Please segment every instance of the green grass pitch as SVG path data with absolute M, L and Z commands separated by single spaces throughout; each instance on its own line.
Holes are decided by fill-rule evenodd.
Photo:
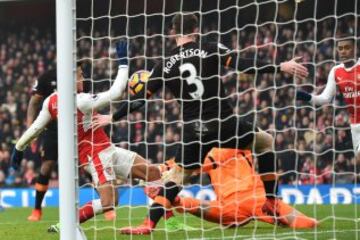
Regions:
M 128 236 L 122 235 L 116 230 L 122 227 L 132 224 L 133 225 L 141 223 L 147 211 L 145 207 L 130 208 L 126 207 L 120 207 L 117 211 L 117 220 L 113 222 L 106 222 L 101 215 L 85 224 L 84 223 L 83 227 L 88 239 L 108 240 L 117 239 L 153 239 L 158 240 L 165 239 L 169 239 L 173 240 L 178 239 L 344 239 L 349 240 L 356 239 L 360 239 L 359 229 L 360 207 L 356 205 L 326 205 L 322 206 L 297 206 L 297 208 L 310 216 L 315 217 L 322 222 L 317 229 L 309 230 L 301 230 L 295 231 L 291 229 L 255 222 L 253 222 L 245 226 L 231 229 L 220 228 L 218 225 L 209 223 L 188 215 L 184 219 L 190 226 L 198 228 L 200 230 L 186 232 L 182 231 L 173 232 L 169 233 L 162 230 L 163 226 L 162 221 L 159 225 L 159 230 L 157 230 L 150 236 Z M 59 239 L 59 234 L 47 234 L 47 227 L 51 224 L 58 222 L 58 208 L 44 208 L 43 221 L 34 223 L 28 222 L 26 218 L 32 209 L 26 208 L 12 208 L 0 213 L 0 240 L 44 240 Z M 177 215 L 176 218 L 182 218 L 182 215 Z

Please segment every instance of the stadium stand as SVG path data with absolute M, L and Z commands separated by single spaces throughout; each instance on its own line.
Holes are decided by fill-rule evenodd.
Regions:
M 358 170 L 354 167 L 356 160 L 353 154 L 348 118 L 342 105 L 341 95 L 336 97 L 336 109 L 332 105 L 314 110 L 309 106 L 298 107 L 294 99 L 295 90 L 292 79 L 285 75 L 277 75 L 275 83 L 273 75 L 249 76 L 227 71 L 222 78 L 236 105 L 236 111 L 249 113 L 245 117 L 250 120 L 256 117 L 260 127 L 275 133 L 275 143 L 280 170 L 283 174 L 281 182 L 291 184 L 350 183 L 356 180 L 353 173 Z M 10 26 L 0 26 L 0 113 L 0 187 L 27 186 L 32 185 L 36 176 L 36 170 L 40 165 L 39 147 L 36 142 L 26 151 L 19 175 L 9 171 L 9 158 L 14 142 L 25 129 L 26 110 L 32 87 L 39 75 L 56 64 L 55 36 L 53 31 L 35 26 L 25 26 L 14 28 Z M 309 22 L 300 25 L 295 36 L 300 43 L 293 44 L 294 29 L 292 25 L 279 25 L 276 41 L 281 47 L 274 48 L 275 32 L 275 25 L 267 24 L 258 28 L 258 32 L 246 29 L 234 33 L 224 44 L 235 49 L 244 49 L 241 54 L 245 57 L 256 55 L 262 59 L 273 59 L 277 62 L 292 57 L 293 51 L 307 62 L 312 76 L 301 84 L 309 90 L 321 91 L 322 87 L 312 90 L 313 84 L 320 87 L 326 83 L 327 75 L 334 62 L 333 35 L 334 19 L 330 18 L 317 23 L 319 31 L 315 33 L 313 24 Z M 181 141 L 181 133 L 176 130 L 179 109 L 174 101 L 162 102 L 156 99 L 147 103 L 147 110 L 128 116 L 128 121 L 123 120 L 114 124 L 107 129 L 111 134 L 113 142 L 123 147 L 129 147 L 155 163 L 160 163 L 174 154 L 175 145 Z M 92 69 L 89 73 L 94 82 L 92 90 L 100 91 L 109 87 L 109 79 L 113 72 L 108 61 L 100 58 L 108 57 L 109 40 L 100 38 L 93 40 L 93 51 L 90 52 L 91 42 L 86 38 L 78 42 L 78 58 L 93 57 Z M 156 29 L 147 29 L 148 38 L 135 37 L 131 39 L 132 71 L 152 67 L 157 58 L 162 56 L 162 38 L 156 35 Z M 202 32 L 207 33 L 204 41 L 216 40 L 217 36 L 210 33 L 217 28 L 210 23 Z M 353 18 L 343 18 L 338 21 L 338 26 L 352 26 Z M 50 186 L 57 186 L 57 173 L 53 172 Z M 94 32 L 93 37 L 103 36 L 108 33 Z M 87 35 L 86 30 L 78 32 L 80 36 Z M 316 39 L 318 45 L 306 41 Z M 144 56 L 153 57 L 149 60 L 145 60 Z M 172 45 L 165 45 L 166 49 L 170 49 Z M 81 182 L 89 182 L 85 177 Z M 341 172 L 348 174 L 333 175 Z M 318 133 L 311 129 L 318 129 Z

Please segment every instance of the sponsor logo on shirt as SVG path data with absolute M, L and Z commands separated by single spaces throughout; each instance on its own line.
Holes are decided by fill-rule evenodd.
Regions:
M 355 98 L 360 96 L 360 91 L 357 91 L 353 92 L 347 92 L 343 94 L 343 97 L 346 98 Z
M 346 98 L 355 98 L 360 96 L 360 91 L 356 90 L 355 91 L 353 87 L 345 86 L 344 90 L 346 91 L 343 93 L 343 97 Z

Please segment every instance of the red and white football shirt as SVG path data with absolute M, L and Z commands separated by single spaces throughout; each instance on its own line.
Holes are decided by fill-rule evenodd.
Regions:
M 338 87 L 343 96 L 346 103 L 351 122 L 352 124 L 356 124 L 360 123 L 360 58 L 355 65 L 350 68 L 346 68 L 344 64 L 340 64 L 333 67 L 330 72 L 328 76 L 328 80 L 325 88 L 323 92 L 319 95 L 313 95 L 311 101 L 313 104 L 320 105 L 328 103 L 335 97 L 336 93 L 336 87 Z
M 110 146 L 110 140 L 106 134 L 103 128 L 99 128 L 94 130 L 91 123 L 92 117 L 99 113 L 95 112 L 83 112 L 78 107 L 77 112 L 77 116 L 78 146 L 80 165 L 88 164 L 89 158 L 96 160 L 98 154 Z M 50 115 L 53 120 L 57 119 L 58 109 L 57 105 L 58 99 L 56 92 L 49 97 L 48 108 Z M 76 99 L 82 101 L 86 98 Z

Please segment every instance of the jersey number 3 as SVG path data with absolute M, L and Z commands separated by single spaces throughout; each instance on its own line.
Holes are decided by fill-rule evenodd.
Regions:
M 188 85 L 195 84 L 196 88 L 197 89 L 189 93 L 189 94 L 192 98 L 197 99 L 201 98 L 204 92 L 204 88 L 203 84 L 201 80 L 197 74 L 197 71 L 194 65 L 190 63 L 183 63 L 179 68 L 181 76 L 184 72 L 189 72 L 189 76 L 185 78 L 186 81 Z

